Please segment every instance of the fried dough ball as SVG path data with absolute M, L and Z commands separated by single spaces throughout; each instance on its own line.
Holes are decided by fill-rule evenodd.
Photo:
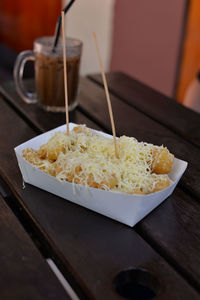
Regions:
M 159 178 L 158 178 L 157 182 L 156 182 L 154 187 L 153 187 L 151 192 L 146 193 L 148 194 L 150 193 L 154 193 L 162 190 L 166 188 L 171 185 L 171 182 L 167 175 L 164 177 L 161 175 L 163 177 Z M 144 192 L 140 189 L 136 189 L 132 191 L 132 194 L 142 195 L 147 194 Z
M 116 177 L 112 176 L 108 179 L 105 179 L 103 180 L 99 183 L 95 181 L 93 175 L 91 174 L 90 173 L 87 179 L 87 185 L 90 187 L 106 190 L 104 189 L 110 189 L 114 188 L 114 187 L 117 183 Z M 78 177 L 74 176 L 71 172 L 70 174 L 68 173 L 66 177 L 66 180 L 70 182 L 72 182 L 72 181 L 77 184 L 82 184 L 85 180 L 84 175 L 80 176 L 82 177 Z
M 99 183 L 95 182 L 94 179 L 93 175 L 91 174 L 90 174 L 87 180 L 88 187 L 89 186 L 95 188 L 103 189 L 103 190 L 107 189 L 111 189 L 114 188 L 117 183 L 117 179 L 116 178 L 114 175 L 114 174 L 109 178 L 108 179 L 104 179 Z
M 51 162 L 55 162 L 57 159 L 61 151 L 64 153 L 66 153 L 66 149 L 64 144 L 63 143 L 62 139 L 58 138 L 64 133 L 59 133 L 59 132 L 54 136 L 45 144 L 40 147 L 38 151 L 38 154 L 41 159 L 47 159 Z M 73 131 L 76 133 L 83 133 L 88 136 L 92 136 L 93 135 L 92 131 L 87 128 L 84 126 L 81 125 L 79 126 L 74 127 L 72 131 Z M 81 148 L 84 150 L 86 149 L 82 144 Z
M 45 145 L 43 145 L 39 148 L 38 153 L 39 157 L 42 159 L 46 159 L 47 153 L 47 146 Z
M 155 147 L 153 152 L 153 156 L 152 169 L 152 173 L 159 174 L 169 174 L 171 171 L 173 167 L 174 159 L 174 155 L 169 152 L 167 148 L 161 148 Z
M 24 158 L 31 163 L 38 166 L 42 165 L 42 162 L 39 156 L 38 155 L 37 151 L 29 148 L 28 148 L 26 149 L 25 149 L 22 151 L 23 155 Z
M 87 182 L 87 185 L 94 188 L 105 189 L 110 189 L 114 188 L 117 183 L 117 180 L 114 174 L 109 177 L 111 178 L 108 179 L 106 178 L 101 181 L 99 183 L 94 180 L 94 176 L 91 174 L 90 173 L 88 177 L 87 180 L 84 174 L 85 173 L 81 174 L 82 170 L 82 168 L 79 164 L 77 167 L 76 165 L 74 172 L 68 172 L 64 173 L 64 179 L 69 182 L 73 182 L 77 184 L 82 184 L 86 182 Z M 63 168 L 61 167 L 59 163 L 57 164 L 55 164 L 55 174 L 57 175 L 63 171 Z
M 61 147 L 58 146 L 54 147 L 50 147 L 52 146 L 47 147 L 47 145 L 42 145 L 38 151 L 38 154 L 41 159 L 46 159 L 46 158 L 51 162 L 57 161 L 56 160 L 61 150 Z
M 55 176 L 55 171 L 52 167 L 50 163 L 46 160 L 45 159 L 41 160 L 41 158 L 39 156 L 37 151 L 29 148 L 23 150 L 23 156 L 26 160 L 35 165 L 38 166 L 38 169 L 42 170 L 49 174 L 53 176 Z
M 82 184 L 91 187 L 106 190 L 119 190 L 119 183 L 117 178 L 118 168 L 115 174 L 115 164 L 112 169 L 112 163 L 109 169 L 109 175 L 105 176 L 104 172 L 100 172 L 97 164 L 97 171 L 93 168 L 89 170 L 87 164 L 84 164 L 84 155 L 82 158 L 82 152 L 88 160 L 93 159 L 95 164 L 95 149 L 97 148 L 91 146 L 96 133 L 90 130 L 84 126 L 80 125 L 73 128 L 72 132 L 69 138 L 66 136 L 66 132 L 58 132 L 45 144 L 40 147 L 38 151 L 31 149 L 27 149 L 23 150 L 23 157 L 28 161 L 52 176 L 56 176 L 59 180 L 64 180 L 78 184 Z M 150 145 L 148 155 L 145 155 L 147 162 L 147 168 L 143 160 L 145 171 L 152 177 L 147 186 L 140 184 L 136 185 L 134 184 L 128 188 L 126 186 L 122 189 L 129 193 L 140 195 L 157 192 L 170 186 L 171 182 L 166 174 L 170 173 L 173 167 L 174 155 L 169 152 L 167 148 Z M 107 148 L 103 149 L 100 147 L 105 159 L 109 160 L 111 156 L 106 156 L 107 150 Z M 88 150 L 88 153 L 83 153 Z
M 171 183 L 168 177 L 167 176 L 164 178 L 160 178 L 155 185 L 153 191 L 152 189 L 152 193 L 160 191 L 166 188 L 171 185 Z
M 58 156 L 62 150 L 63 154 L 64 152 L 65 154 L 66 150 L 62 142 L 62 138 L 61 140 L 59 139 L 60 135 L 60 133 L 56 133 L 58 134 L 56 135 L 49 140 L 48 143 L 45 144 L 40 147 L 38 151 L 38 154 L 41 159 L 47 159 L 51 162 L 55 162 L 57 160 Z
M 72 131 L 74 131 L 76 133 L 83 133 L 88 136 L 91 136 L 95 134 L 91 131 L 91 130 L 86 127 L 82 125 L 80 125 L 75 127 L 74 127 Z

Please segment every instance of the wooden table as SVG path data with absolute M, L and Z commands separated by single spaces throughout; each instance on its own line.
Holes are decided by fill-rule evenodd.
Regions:
M 178 186 L 170 197 L 133 228 L 124 225 L 27 184 L 24 190 L 21 176 L 14 153 L 13 148 L 40 133 L 64 124 L 66 115 L 59 113 L 55 114 L 43 112 L 37 105 L 26 105 L 17 95 L 13 82 L 6 82 L 1 84 L 0 108 L 1 112 L 0 123 L 0 180 L 0 256 L 1 268 L 0 279 L 1 299 L 71 299 L 45 261 L 47 257 L 53 260 L 80 299 L 124 299 L 118 293 L 129 295 L 136 292 L 144 296 L 130 299 L 153 299 L 200 299 L 200 233 L 199 229 L 200 211 L 200 115 L 184 107 L 163 95 L 122 73 L 109 73 L 107 75 L 116 126 L 117 135 L 133 136 L 140 140 L 167 146 L 176 157 L 188 161 L 189 165 Z M 90 127 L 112 133 L 101 77 L 96 75 L 81 79 L 80 85 L 79 106 L 70 116 L 70 122 L 86 124 Z M 134 279 L 138 285 L 128 284 Z M 127 279 L 127 285 L 120 287 Z

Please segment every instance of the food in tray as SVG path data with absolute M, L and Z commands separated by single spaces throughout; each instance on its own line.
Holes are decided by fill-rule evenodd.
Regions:
M 44 144 L 37 150 L 28 148 L 23 150 L 23 157 L 38 168 L 62 181 L 66 181 L 95 188 L 135 194 L 148 194 L 162 190 L 170 186 L 172 182 L 167 175 L 173 169 L 174 155 L 169 152 L 168 149 L 162 146 L 157 146 L 143 142 L 138 142 L 135 138 L 131 138 L 126 136 L 121 136 L 117 141 L 119 152 L 119 158 L 116 158 L 114 149 L 113 140 L 104 136 L 96 131 L 89 129 L 83 125 L 74 127 L 67 137 L 66 132 L 58 132 L 53 135 L 46 144 Z

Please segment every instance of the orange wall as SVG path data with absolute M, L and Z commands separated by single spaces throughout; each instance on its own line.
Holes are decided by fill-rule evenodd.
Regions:
M 121 70 L 151 86 L 170 96 L 174 96 L 174 87 L 176 79 L 177 64 L 178 62 L 184 12 L 185 8 L 186 0 L 153 0 L 149 1 L 145 0 L 116 0 L 115 9 L 113 41 L 112 51 L 111 70 Z
M 180 74 L 177 89 L 177 95 L 176 97 L 179 102 L 183 102 L 184 96 L 187 89 L 192 80 L 195 78 L 197 73 L 200 69 L 200 0 L 190 0 L 187 22 L 185 38 L 183 49 L 182 61 L 180 70 Z
M 50 35 L 54 34 L 55 26 L 58 16 L 61 10 L 61 0 L 36 0 L 32 1 L 28 0 L 0 0 L 0 42 L 6 44 L 16 51 L 20 51 L 26 49 L 31 49 L 33 44 L 34 39 L 40 36 L 46 35 Z

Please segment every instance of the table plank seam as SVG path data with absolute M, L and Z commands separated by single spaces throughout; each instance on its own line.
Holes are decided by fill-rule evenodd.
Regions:
M 3 232 L 1 233 L 1 237 L 6 234 L 9 240 L 2 246 L 0 248 L 2 256 L 1 257 L 3 266 L 8 265 L 12 263 L 11 268 L 13 268 L 14 273 L 10 276 L 12 288 L 14 290 L 8 293 L 6 290 L 7 289 L 6 285 L 1 291 L 5 295 L 11 295 L 13 291 L 19 293 L 18 289 L 24 279 L 24 284 L 29 288 L 26 292 L 26 286 L 20 287 L 25 291 L 23 291 L 23 295 L 27 294 L 27 293 L 30 288 L 35 289 L 35 297 L 37 293 L 38 297 L 33 299 L 42 299 L 40 293 L 42 290 L 39 291 L 38 286 L 39 274 L 43 274 L 43 270 L 46 275 L 51 274 L 51 286 L 53 283 L 56 287 L 58 281 L 60 289 L 64 291 L 60 293 L 65 297 L 61 299 L 69 299 L 69 296 L 63 288 L 59 280 L 55 275 L 53 276 L 51 268 L 46 267 L 47 265 L 46 258 L 43 251 L 41 251 L 40 243 L 35 238 L 29 229 L 28 222 L 22 221 L 22 217 L 21 210 L 19 215 L 18 211 L 12 206 L 11 194 L 3 179 L 0 176 L 0 185 L 2 188 L 0 192 L 1 212 L 1 220 L 2 226 L 5 222 L 6 226 L 2 228 Z M 38 265 L 42 268 L 35 270 L 31 266 L 33 258 L 34 260 L 34 264 L 41 263 Z M 33 269 L 33 275 L 30 271 L 30 276 L 22 272 L 28 268 Z M 7 276 L 6 272 L 2 273 L 0 282 L 2 284 Z M 46 291 L 47 295 L 46 295 L 45 299 L 51 299 L 48 297 L 49 291 Z M 15 242 L 16 248 L 10 247 Z M 34 278 L 34 282 L 30 282 L 31 278 Z M 40 280 L 40 284 L 43 286 L 45 286 Z M 9 247 L 6 252 L 5 251 L 6 247 Z M 52 294 L 53 298 L 55 297 L 55 294 Z M 12 298 L 12 299 L 16 298 L 16 295 Z M 39 273 L 36 274 L 35 275 L 35 271 Z M 16 284 L 17 280 L 19 285 Z M 49 271 L 47 273 L 45 269 Z M 47 277 L 46 279 L 47 283 L 48 281 Z M 37 262 L 35 259 L 37 257 Z M 14 277 L 15 279 L 13 283 Z M 32 287 L 30 286 L 35 285 Z
M 12 102 L 11 98 L 10 100 L 10 96 L 0 85 L 0 93 L 2 97 L 3 97 L 5 101 L 20 117 L 34 130 L 36 134 L 40 134 L 42 133 L 40 132 L 45 130 L 37 124 L 30 120 L 19 106 L 15 106 Z
M 57 248 L 55 244 L 44 230 L 36 220 L 31 214 L 24 203 L 21 200 L 21 198 L 17 191 L 13 190 L 13 192 L 9 187 L 10 185 L 5 180 L 5 175 L 3 180 L 2 177 L 2 171 L 0 168 L 0 182 L 6 191 L 8 196 L 5 200 L 7 204 L 22 226 L 23 228 L 29 236 L 31 240 L 38 250 L 45 259 L 49 258 L 52 259 L 66 279 L 80 298 L 82 300 L 89 300 L 93 298 L 87 295 L 83 288 L 79 284 L 76 277 L 73 273 L 73 271 L 63 256 Z M 64 265 L 63 260 L 68 266 L 68 268 L 62 266 Z
M 163 123 L 162 121 L 155 117 L 149 114 L 145 111 L 141 109 L 137 106 L 133 104 L 130 104 L 126 99 L 121 96 L 120 96 L 111 88 L 109 88 L 109 92 L 114 96 L 119 99 L 126 104 L 135 109 L 139 112 L 150 118 L 151 120 L 156 121 L 156 122 L 170 130 L 171 132 L 176 133 L 179 137 L 183 138 L 183 139 L 199 149 L 200 147 L 200 143 L 191 137 L 188 137 L 175 128 L 169 125 L 171 124 Z M 103 87 L 103 86 L 104 85 L 94 78 L 92 76 L 88 75 L 87 78 L 98 85 L 98 86 Z
M 46 232 L 41 228 L 40 224 L 35 221 L 35 218 L 29 215 L 28 221 L 32 223 L 28 224 L 33 228 L 32 235 L 33 233 L 40 242 L 41 248 L 39 248 L 39 252 L 41 249 L 45 250 L 45 257 L 51 258 L 55 263 L 64 276 L 73 288 L 81 298 L 79 298 L 85 300 L 94 299 L 89 297 L 85 295 L 87 294 L 78 286 L 74 275 L 71 275 L 71 270 L 68 270 L 69 266 L 62 254 L 59 250 L 55 250 L 54 247 L 57 248 L 54 242 L 50 238 Z M 163 249 L 153 240 L 142 230 L 138 229 L 136 224 L 136 226 L 134 229 L 137 233 L 144 241 L 150 245 L 150 246 L 168 265 L 192 287 L 196 290 L 197 293 L 200 293 L 200 289 L 198 283 L 194 279 L 189 276 L 185 270 L 180 267 L 173 259 L 169 254 L 168 256 Z M 25 207 L 21 206 L 20 211 L 28 215 L 27 211 Z M 68 266 L 68 268 L 63 267 L 63 260 Z M 14 196 L 13 201 L 15 201 L 18 206 L 20 201 L 16 201 Z M 38 249 L 38 246 L 31 237 L 31 239 Z M 19 220 L 23 227 L 24 228 L 23 223 Z M 41 233 L 43 230 L 43 236 Z M 48 241 L 51 240 L 51 242 Z M 20 200 L 20 195 L 19 198 Z M 21 205 L 21 200 L 20 203 Z M 75 284 L 74 282 L 75 279 Z M 79 289 L 80 288 L 80 292 Z
M 157 244 L 151 237 L 136 225 L 134 229 L 142 239 L 150 245 L 155 252 L 159 255 L 185 280 L 198 292 L 200 292 L 199 286 L 195 279 L 190 277 L 190 275 L 174 261 L 172 257 L 166 253 L 164 249 Z M 53 241 L 50 244 L 48 234 L 44 232 L 39 223 L 37 223 L 33 217 L 29 215 L 29 218 L 26 217 L 29 223 L 31 219 L 31 225 L 32 230 L 32 234 L 36 235 L 36 239 L 40 241 L 41 248 L 39 250 L 43 249 L 43 253 L 45 253 L 45 257 L 50 257 L 58 266 L 61 271 L 66 277 L 69 282 L 73 287 L 73 283 L 67 278 L 68 274 L 68 270 L 65 269 L 65 266 L 63 270 L 62 262 L 60 258 L 62 255 L 58 256 L 56 252 L 53 248 L 51 244 Z M 16 196 L 10 190 L 7 183 L 5 183 L 6 189 L 10 191 L 10 195 L 12 195 L 12 199 L 19 208 L 18 209 L 26 215 L 28 215 L 27 211 L 23 205 L 20 208 L 21 200 L 20 195 L 16 192 L 19 202 L 15 200 Z M 19 220 L 24 228 L 24 221 L 23 223 Z M 67 270 L 67 276 L 65 275 Z M 76 284 L 74 288 L 77 288 Z M 39 246 L 36 244 L 37 248 Z M 43 235 L 40 233 L 43 232 Z M 53 246 L 56 248 L 56 245 Z M 8 202 L 9 208 L 10 206 Z M 35 243 L 33 239 L 34 245 Z M 1 171 L 0 174 L 1 176 Z
M 196 200 L 194 201 L 200 202 L 200 199 L 198 194 L 194 191 L 188 187 L 187 188 L 182 180 L 180 180 L 177 186 L 178 187 L 189 196 L 193 198 L 194 199 Z
M 29 236 L 36 247 L 44 258 L 46 259 L 48 256 L 45 250 L 45 249 L 42 248 L 39 241 L 34 234 L 31 227 L 26 220 L 27 216 L 24 215 L 24 209 L 18 204 L 20 203 L 13 199 L 16 198 L 8 187 L 8 184 L 2 179 L 2 175 L 0 171 L 0 183 L 2 187 L 2 188 L 5 192 L 3 196 L 3 193 L 2 196 L 8 206 L 19 222 L 22 226 L 25 231 Z M 6 198 L 5 196 L 6 194 Z
M 144 237 L 145 236 L 145 232 L 147 232 L 148 239 L 151 239 L 153 244 L 154 242 L 156 246 L 162 250 L 163 246 L 164 248 L 164 250 L 162 251 L 164 254 L 161 256 L 165 255 L 166 248 L 164 243 L 164 247 L 162 243 L 160 246 L 160 244 L 157 238 L 156 239 L 156 234 L 154 235 L 153 233 L 153 238 L 151 238 L 152 234 L 152 232 L 147 229 L 149 229 L 148 225 L 148 221 L 144 221 L 144 223 L 145 223 L 143 227 L 141 223 L 138 227 L 140 228 L 137 230 L 141 231 L 141 235 L 142 234 L 144 233 Z M 174 257 L 172 252 L 170 252 L 169 257 L 169 258 L 172 257 L 172 261 L 174 262 Z M 19 196 L 20 194 L 18 187 L 15 186 L 15 190 L 18 192 Z M 24 202 L 22 198 L 21 200 L 24 204 L 25 203 L 25 208 L 27 204 L 26 201 Z M 43 223 L 41 223 L 44 228 L 46 228 L 47 227 L 43 226 Z M 30 209 L 30 211 L 32 215 L 32 211 Z M 189 194 L 188 191 L 190 190 L 187 190 L 188 195 Z M 35 218 L 34 216 L 34 212 L 33 215 L 34 219 Z M 20 109 L 20 105 L 18 105 L 19 107 Z M 147 222 L 147 226 L 145 225 Z M 146 241 L 144 238 L 142 239 Z M 154 245 L 152 248 L 154 249 Z M 185 270 L 187 273 L 187 269 Z M 37 127 L 39 128 L 38 124 Z M 109 125 L 104 126 L 105 127 Z M 104 130 L 107 131 L 107 130 L 108 129 Z M 188 269 L 189 271 L 190 269 L 190 268 Z M 90 118 L 91 120 L 91 115 Z M 96 124 L 96 119 L 95 122 Z M 102 128 L 102 123 L 101 126 Z M 5 173 L 7 174 L 6 171 Z M 20 120 L 19 118 L 18 120 Z M 43 131 L 42 129 L 41 131 Z M 17 201 L 16 199 L 15 201 Z M 21 115 L 20 116 L 21 118 Z M 10 180 L 9 181 L 10 183 Z M 180 192 L 180 189 L 179 190 Z M 194 202 L 193 203 L 194 205 Z M 37 221 L 37 218 L 36 219 Z M 179 220 L 180 222 L 180 219 Z M 48 233 L 48 230 L 47 231 Z M 157 250 L 156 251 L 157 253 Z M 174 267 L 173 268 L 174 270 Z M 196 279 L 197 281 L 197 278 Z
M 175 269 L 177 273 L 183 277 L 188 283 L 189 284 L 194 287 L 197 292 L 200 293 L 200 287 L 198 281 L 188 273 L 185 269 L 175 261 L 172 256 L 167 253 L 164 248 L 159 245 L 150 235 L 143 230 L 139 228 L 138 229 L 139 225 L 136 225 L 135 229 L 138 234 L 147 242 L 148 242 L 151 247 L 162 257 L 165 259 L 165 260 L 171 267 Z
M 77 107 L 78 110 L 87 117 L 89 118 L 100 127 L 101 130 L 107 133 L 111 132 L 110 133 L 112 134 L 113 133 L 109 130 L 108 130 L 107 126 L 104 125 L 104 123 L 98 120 L 93 116 L 79 104 Z

